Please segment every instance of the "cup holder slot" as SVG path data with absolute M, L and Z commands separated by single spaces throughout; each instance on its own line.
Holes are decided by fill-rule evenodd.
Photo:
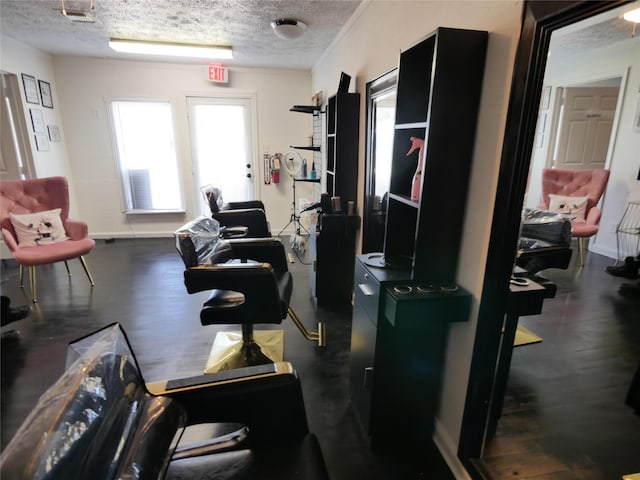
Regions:
M 412 287 L 408 285 L 396 285 L 392 288 L 394 292 L 400 294 L 408 294 L 413 292 L 413 287 Z
M 440 290 L 444 293 L 451 293 L 455 292 L 459 289 L 458 285 L 451 283 L 447 284 L 444 284 L 440 286 Z
M 434 293 L 438 292 L 438 288 L 434 285 L 430 284 L 420 284 L 422 285 L 417 285 L 416 288 L 417 292 L 422 293 Z
M 438 293 L 443 294 L 448 294 L 453 293 L 459 290 L 459 286 L 453 283 L 438 284 L 440 285 L 424 283 L 415 285 L 415 286 L 403 284 L 393 286 L 392 289 L 395 294 L 402 295 L 407 295 L 411 294 L 424 295 L 434 294 Z

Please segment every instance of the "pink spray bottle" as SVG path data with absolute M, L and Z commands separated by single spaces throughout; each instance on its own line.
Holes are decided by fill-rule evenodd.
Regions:
M 412 180 L 411 189 L 411 200 L 417 202 L 420 198 L 420 191 L 422 179 L 422 174 L 424 158 L 424 140 L 416 137 L 409 137 L 412 144 L 410 149 L 406 155 L 409 156 L 417 149 L 419 150 L 417 167 Z

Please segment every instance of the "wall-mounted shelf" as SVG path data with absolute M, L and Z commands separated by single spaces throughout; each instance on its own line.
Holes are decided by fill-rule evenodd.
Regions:
M 293 112 L 297 112 L 311 114 L 316 115 L 324 112 L 322 111 L 320 106 L 306 105 L 293 105 L 289 110 Z
M 290 148 L 303 150 L 318 151 L 318 153 L 321 149 L 321 147 L 319 146 L 296 146 L 290 145 Z
M 310 138 L 310 145 L 290 145 L 289 148 L 311 152 L 311 158 L 307 159 L 310 165 L 314 165 L 319 182 L 312 182 L 313 196 L 319 200 L 322 191 L 323 166 L 322 152 L 323 150 L 322 125 L 323 119 L 320 114 L 325 112 L 321 103 L 321 92 L 313 97 L 311 105 L 294 105 L 289 108 L 289 111 L 312 115 L 312 134 Z

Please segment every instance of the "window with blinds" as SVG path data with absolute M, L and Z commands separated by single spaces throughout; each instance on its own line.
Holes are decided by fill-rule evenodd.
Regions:
M 115 150 L 120 170 L 125 203 L 125 212 L 130 213 L 147 213 L 175 211 L 184 211 L 184 204 L 177 159 L 173 116 L 170 101 L 110 101 L 110 110 L 114 134 Z

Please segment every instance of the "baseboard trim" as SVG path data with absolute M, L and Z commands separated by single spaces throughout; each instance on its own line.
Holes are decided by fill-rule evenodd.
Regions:
M 132 239 L 155 238 L 173 238 L 173 232 L 142 232 L 135 234 L 131 232 L 107 233 L 95 233 L 89 232 L 89 236 L 95 240 L 125 239 Z
M 600 246 L 596 243 L 592 244 L 590 244 L 588 250 L 600 255 L 605 256 L 607 257 L 615 260 L 617 256 L 617 252 L 614 250 L 610 248 L 604 248 Z M 588 252 L 587 255 L 588 257 Z
M 435 420 L 433 440 L 452 473 L 457 480 L 472 480 L 472 478 L 457 455 L 457 447 L 452 440 L 447 430 L 443 426 L 437 417 Z

